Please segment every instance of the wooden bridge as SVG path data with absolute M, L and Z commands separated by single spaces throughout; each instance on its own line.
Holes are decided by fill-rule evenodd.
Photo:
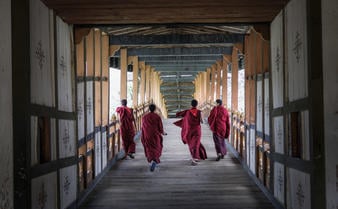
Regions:
M 182 143 L 180 136 L 180 129 L 172 123 L 177 119 L 165 119 L 164 122 L 165 131 L 169 134 L 163 139 L 164 144 L 163 153 L 161 159 L 161 164 L 156 168 L 154 172 L 150 172 L 148 164 L 144 155 L 143 147 L 139 140 L 137 143 L 137 153 L 135 159 L 120 160 L 115 165 L 103 178 L 82 205 L 80 209 L 131 209 L 148 209 L 152 208 L 163 209 L 174 209 L 178 208 L 191 209 L 203 209 L 207 208 L 212 209 L 228 208 L 235 209 L 270 209 L 275 208 L 249 176 L 235 157 L 229 151 L 227 156 L 221 161 L 215 161 L 216 156 L 211 133 L 207 124 L 202 124 L 202 142 L 207 151 L 208 159 L 202 161 L 196 166 L 192 166 L 189 161 L 190 155 L 187 146 Z

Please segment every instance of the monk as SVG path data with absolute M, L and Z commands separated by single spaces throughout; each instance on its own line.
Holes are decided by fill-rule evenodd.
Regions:
M 118 113 L 120 125 L 120 132 L 122 140 L 122 145 L 124 149 L 126 155 L 122 158 L 124 159 L 128 156 L 133 159 L 134 159 L 134 157 L 136 145 L 134 141 L 134 138 L 136 130 L 136 125 L 133 112 L 133 109 L 127 107 L 127 100 L 122 98 L 121 102 L 121 106 L 116 109 L 117 114 Z
M 149 110 L 150 112 L 146 114 L 142 117 L 142 129 L 141 141 L 142 143 L 144 148 L 144 152 L 148 162 L 150 163 L 150 171 L 153 172 L 158 164 L 160 163 L 160 157 L 162 153 L 163 143 L 163 139 L 162 135 L 166 135 L 166 134 L 163 130 L 163 126 L 161 117 L 156 113 L 154 112 L 156 108 L 155 104 L 150 104 L 149 106 Z
M 184 118 L 180 120 L 173 123 L 182 128 L 181 133 L 182 140 L 184 144 L 188 144 L 189 149 L 191 156 L 191 165 L 197 165 L 199 161 L 199 160 L 203 160 L 207 158 L 207 155 L 204 147 L 201 143 L 201 126 L 202 120 L 201 111 L 196 108 L 198 104 L 197 99 L 196 101 L 195 99 L 191 101 L 191 109 L 186 110 L 176 113 L 176 117 L 182 117 Z
M 229 115 L 228 111 L 224 108 L 222 104 L 222 100 L 218 99 L 216 101 L 216 106 L 212 109 L 208 118 L 208 122 L 211 130 L 213 133 L 213 139 L 217 156 L 216 161 L 218 161 L 222 158 L 223 159 L 227 152 L 225 142 L 225 138 L 229 137 L 230 130 Z

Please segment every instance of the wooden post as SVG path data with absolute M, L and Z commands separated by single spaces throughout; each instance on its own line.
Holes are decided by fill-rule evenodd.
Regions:
M 127 99 L 127 50 L 128 49 L 124 48 L 120 50 L 121 58 L 120 63 L 121 61 L 121 65 L 120 84 L 120 99 Z
M 211 100 L 211 78 L 210 80 L 211 74 L 211 68 L 207 68 L 206 81 L 206 92 L 207 92 L 206 97 L 208 104 Z
M 149 99 L 150 95 L 150 73 L 151 67 L 150 65 L 146 65 L 146 69 L 145 67 L 146 72 L 145 85 L 146 83 L 145 88 L 145 102 L 148 102 L 150 98 Z
M 238 108 L 238 52 L 236 48 L 233 48 L 232 57 L 232 110 L 237 110 Z
M 145 62 L 143 61 L 141 62 L 139 62 L 140 72 L 141 72 L 140 89 L 140 103 L 138 104 L 144 104 L 145 100 L 145 83 L 146 85 L 145 81 L 146 71 Z
M 220 97 L 220 88 L 221 84 L 220 86 L 221 80 L 221 73 L 222 63 L 219 61 L 217 61 L 216 70 L 217 70 L 216 85 L 216 99 L 219 99 Z
M 228 63 L 223 55 L 223 61 L 222 68 L 221 70 L 223 71 L 222 76 L 222 99 L 223 103 L 227 108 L 227 88 L 228 88 L 227 84 L 228 68 Z
M 213 64 L 211 68 L 211 96 L 210 94 L 211 98 L 211 102 L 214 102 L 215 100 L 215 86 L 216 74 L 215 76 L 216 72 L 216 64 Z
M 139 65 L 138 58 L 137 56 L 133 56 L 132 58 L 133 70 L 133 106 L 136 107 L 138 106 L 138 93 L 139 95 L 138 88 L 138 81 Z

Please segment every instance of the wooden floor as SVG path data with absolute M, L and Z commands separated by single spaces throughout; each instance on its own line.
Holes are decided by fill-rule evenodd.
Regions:
M 168 119 L 163 121 L 165 130 L 169 134 L 164 137 L 164 147 L 160 165 L 156 168 L 154 172 L 150 172 L 148 164 L 145 159 L 142 145 L 140 141 L 137 142 L 137 149 L 136 158 L 119 161 L 107 174 L 84 202 L 80 209 L 195 209 L 273 209 L 274 207 L 247 174 L 236 159 L 229 153 L 225 158 L 219 162 L 215 161 L 216 155 L 213 144 L 212 137 L 207 125 L 202 124 L 202 143 L 206 148 L 208 156 L 207 160 L 201 162 L 196 166 L 190 165 L 188 147 L 181 142 L 180 135 L 180 129 L 171 123 L 177 119 Z

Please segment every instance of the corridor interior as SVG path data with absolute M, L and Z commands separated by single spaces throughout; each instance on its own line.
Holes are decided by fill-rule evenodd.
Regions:
M 215 161 L 216 155 L 212 138 L 212 134 L 207 123 L 202 124 L 202 137 L 201 142 L 205 147 L 207 152 L 208 158 L 199 162 L 197 166 L 191 166 L 190 155 L 187 145 L 182 144 L 180 133 L 180 128 L 173 124 L 177 119 L 163 119 L 164 130 L 169 134 L 163 137 L 163 151 L 160 164 L 156 168 L 154 172 L 150 172 L 144 153 L 142 144 L 136 136 L 137 147 L 135 159 L 128 158 L 124 160 L 119 160 L 102 179 L 81 206 L 80 209 L 148 209 L 152 208 L 161 209 L 219 209 L 223 208 L 232 209 L 271 209 L 275 208 L 272 204 L 245 171 L 240 163 L 234 156 L 228 146 L 228 153 L 225 158 L 220 161 Z

